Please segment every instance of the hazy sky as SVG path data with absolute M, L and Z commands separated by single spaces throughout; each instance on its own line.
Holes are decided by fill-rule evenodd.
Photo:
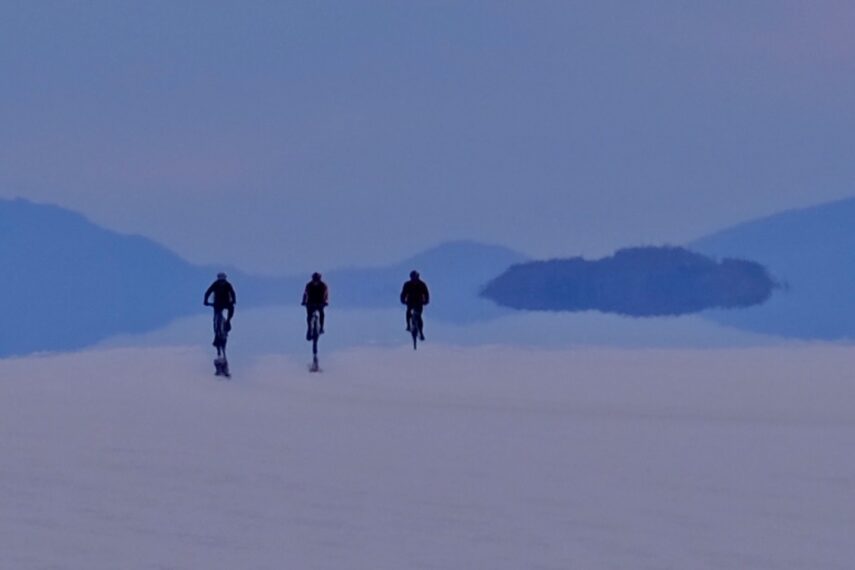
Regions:
M 225 262 L 268 273 L 390 261 L 448 239 L 469 238 L 509 245 L 533 255 L 602 254 L 622 245 L 684 241 L 744 219 L 855 194 L 855 4 L 848 2 L 497 2 L 116 2 L 29 2 L 0 2 L 0 197 L 22 196 L 79 210 L 102 225 L 155 238 L 195 262 Z

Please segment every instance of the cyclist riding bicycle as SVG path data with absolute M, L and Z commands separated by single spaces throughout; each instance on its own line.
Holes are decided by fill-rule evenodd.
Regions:
M 322 281 L 320 273 L 313 273 L 311 281 L 306 284 L 303 295 L 302 301 L 302 305 L 306 307 L 307 315 L 307 332 L 306 336 L 307 340 L 312 340 L 312 332 L 311 328 L 313 312 L 317 310 L 319 314 L 319 333 L 324 335 L 324 326 L 325 316 L 324 309 L 328 303 L 328 286 Z
M 226 273 L 218 273 L 217 279 L 205 292 L 203 302 L 204 306 L 213 306 L 213 321 L 214 339 L 212 343 L 217 351 L 217 357 L 214 361 L 217 376 L 230 377 L 228 362 L 226 356 L 226 346 L 228 338 L 228 334 L 231 329 L 231 320 L 234 314 L 234 306 L 236 302 L 236 296 L 233 288 L 227 280 Z M 215 302 L 208 301 L 212 294 Z M 223 311 L 227 311 L 227 317 L 223 316 Z
M 413 270 L 410 274 L 410 280 L 404 283 L 400 296 L 401 303 L 407 305 L 406 318 L 406 331 L 412 331 L 414 314 L 421 316 L 424 306 L 429 305 L 430 297 L 428 287 L 421 279 L 418 271 Z M 424 341 L 425 339 L 423 332 L 423 322 L 420 318 L 418 321 L 418 331 L 420 340 Z
M 221 314 L 224 309 L 227 311 L 226 324 L 227 329 L 231 329 L 231 320 L 234 314 L 236 299 L 236 295 L 234 289 L 227 279 L 226 273 L 220 272 L 217 276 L 217 280 L 212 283 L 205 293 L 203 302 L 205 306 L 213 306 L 215 315 Z M 213 303 L 209 302 L 209 298 L 213 295 Z

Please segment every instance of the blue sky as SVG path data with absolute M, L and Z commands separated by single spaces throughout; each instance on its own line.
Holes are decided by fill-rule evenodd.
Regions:
M 508 245 L 535 256 L 603 254 L 623 245 L 684 242 L 737 221 L 855 194 L 855 39 L 855 9 L 849 2 L 218 2 L 20 2 L 0 3 L 0 197 L 20 196 L 77 209 L 105 227 L 151 236 L 194 262 L 224 262 L 263 272 L 305 271 L 317 267 L 388 262 L 448 239 L 468 238 Z

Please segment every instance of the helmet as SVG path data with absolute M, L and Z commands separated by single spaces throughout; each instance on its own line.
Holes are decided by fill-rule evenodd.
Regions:
M 227 278 L 227 274 L 224 272 L 219 272 L 217 275 L 217 279 L 222 280 L 228 279 Z
M 321 274 L 317 272 L 316 272 L 312 274 L 312 280 L 315 281 L 320 281 L 321 279 Z
M 419 278 L 419 272 L 415 270 L 414 270 L 410 272 L 410 277 L 411 279 L 415 279 Z

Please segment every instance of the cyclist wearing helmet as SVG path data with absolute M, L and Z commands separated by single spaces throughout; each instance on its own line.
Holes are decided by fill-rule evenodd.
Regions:
M 212 344 L 217 348 L 218 356 L 224 356 L 228 334 L 231 329 L 231 320 L 234 314 L 234 307 L 236 303 L 236 297 L 234 289 L 228 281 L 226 273 L 220 272 L 217 276 L 217 280 L 212 283 L 205 293 L 203 301 L 204 306 L 213 306 L 213 319 L 214 339 Z M 228 313 L 224 320 L 222 314 L 224 310 Z M 213 294 L 213 303 L 208 300 Z
M 234 307 L 236 303 L 236 296 L 232 285 L 228 282 L 226 273 L 220 272 L 217 276 L 217 280 L 212 283 L 205 293 L 203 302 L 205 306 L 213 306 L 215 313 L 221 313 L 223 309 L 227 310 L 227 322 L 229 325 L 234 313 Z M 213 303 L 208 301 L 213 294 Z
M 307 315 L 307 340 L 312 340 L 311 327 L 312 313 L 318 309 L 319 315 L 320 334 L 324 334 L 324 321 L 325 319 L 324 308 L 328 303 L 328 286 L 322 281 L 320 273 L 313 273 L 311 281 L 307 283 L 303 294 L 302 305 L 306 307 Z
M 410 274 L 410 280 L 404 283 L 401 293 L 400 298 L 401 303 L 407 305 L 406 318 L 406 330 L 411 331 L 413 313 L 421 315 L 424 306 L 429 305 L 430 297 L 428 287 L 420 278 L 418 271 L 413 270 Z M 423 332 L 423 320 L 418 332 L 421 341 L 425 340 Z

